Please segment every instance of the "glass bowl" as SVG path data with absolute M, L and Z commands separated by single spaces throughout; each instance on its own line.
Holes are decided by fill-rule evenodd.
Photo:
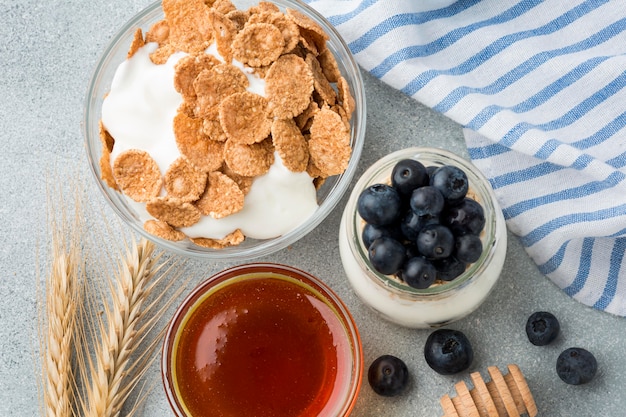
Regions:
M 330 36 L 326 46 L 334 55 L 341 73 L 347 82 L 355 101 L 355 109 L 350 122 L 352 155 L 346 170 L 341 175 L 329 177 L 317 191 L 318 208 L 307 220 L 290 231 L 274 238 L 264 239 L 246 239 L 241 244 L 220 249 L 212 249 L 195 245 L 188 239 L 180 241 L 171 241 L 159 238 L 145 231 L 143 227 L 144 214 L 140 214 L 136 208 L 136 204 L 118 192 L 112 189 L 102 180 L 99 162 L 101 155 L 101 143 L 99 135 L 99 123 L 101 116 L 103 100 L 108 91 L 117 68 L 125 59 L 136 29 L 141 28 L 146 31 L 156 22 L 164 18 L 160 2 L 155 2 L 134 17 L 122 27 L 106 48 L 95 69 L 88 88 L 82 125 L 89 163 L 99 188 L 115 213 L 136 232 L 166 249 L 179 254 L 200 258 L 229 261 L 248 260 L 276 252 L 292 244 L 307 234 L 323 221 L 336 206 L 346 191 L 355 173 L 364 142 L 366 122 L 366 107 L 363 83 L 359 69 L 348 47 L 336 30 L 317 12 L 299 0 L 276 0 L 272 2 L 281 9 L 290 8 L 303 13 L 317 23 Z M 259 2 L 251 0 L 233 0 L 233 4 L 240 9 L 245 9 Z
M 368 168 L 356 183 L 342 216 L 339 235 L 340 254 L 346 274 L 353 289 L 363 302 L 389 321 L 409 328 L 430 328 L 442 326 L 465 317 L 481 305 L 498 280 L 504 263 L 507 245 L 507 232 L 504 218 L 488 179 L 472 164 L 457 155 L 442 149 L 414 147 L 394 152 L 384 157 Z M 464 170 L 468 177 L 469 183 L 468 195 L 483 206 L 486 223 L 480 236 L 483 246 L 483 252 L 477 261 L 469 265 L 463 273 L 450 281 L 439 281 L 425 289 L 417 289 L 409 286 L 397 278 L 379 273 L 371 265 L 361 234 L 364 222 L 357 211 L 357 201 L 361 191 L 371 185 L 379 183 L 390 183 L 391 172 L 396 163 L 403 159 L 416 159 L 426 166 L 454 165 Z
M 343 417 L 350 414 L 360 389 L 363 371 L 363 354 L 358 330 L 348 310 L 336 294 L 315 276 L 291 267 L 277 264 L 255 263 L 226 269 L 200 284 L 179 306 L 166 333 L 161 364 L 165 392 L 175 415 L 182 417 L 210 415 L 232 415 L 319 416 Z

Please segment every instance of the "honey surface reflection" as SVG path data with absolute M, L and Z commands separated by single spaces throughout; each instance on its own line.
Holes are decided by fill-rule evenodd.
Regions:
M 238 278 L 227 285 L 219 285 L 207 293 L 189 312 L 178 333 L 174 357 L 174 381 L 184 407 L 192 416 L 319 416 L 331 400 L 335 386 L 347 378 L 345 370 L 350 359 L 350 347 L 343 341 L 345 330 L 336 313 L 313 289 L 294 279 L 263 274 L 256 274 Z

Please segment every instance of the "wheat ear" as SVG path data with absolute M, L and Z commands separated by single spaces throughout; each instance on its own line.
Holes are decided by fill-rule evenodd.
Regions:
M 82 273 L 79 241 L 82 228 L 82 219 L 79 199 L 75 200 L 75 216 L 73 221 L 69 220 L 65 210 L 57 210 L 54 202 L 60 191 L 47 189 L 48 207 L 48 221 L 51 237 L 49 249 L 49 264 L 46 272 L 44 300 L 40 300 L 40 305 L 46 306 L 40 309 L 39 321 L 41 362 L 42 370 L 43 414 L 48 417 L 67 417 L 73 415 L 72 404 L 75 393 L 75 384 L 72 366 L 77 319 L 77 308 L 81 292 L 80 275 Z

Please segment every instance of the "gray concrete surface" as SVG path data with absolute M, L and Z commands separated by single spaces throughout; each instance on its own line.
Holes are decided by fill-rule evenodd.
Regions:
M 81 0 L 19 1 L 0 0 L 0 106 L 0 219 L 2 223 L 0 253 L 0 416 L 35 416 L 40 414 L 38 391 L 37 291 L 42 249 L 48 239 L 46 225 L 46 183 L 71 174 L 85 179 L 87 196 L 98 209 L 89 220 L 101 225 L 112 214 L 89 175 L 80 127 L 87 83 L 100 52 L 120 25 L 148 4 L 150 0 L 85 2 Z M 626 398 L 623 394 L 623 377 L 626 373 L 626 320 L 590 309 L 570 299 L 539 273 L 515 237 L 511 235 L 504 272 L 491 297 L 473 314 L 449 327 L 463 330 L 474 343 L 475 360 L 470 370 L 484 372 L 490 364 L 503 368 L 509 363 L 518 363 L 527 378 L 542 416 L 561 417 L 626 416 Z M 468 373 L 452 376 L 439 376 L 427 367 L 421 352 L 429 331 L 407 330 L 384 322 L 359 302 L 346 282 L 338 255 L 337 232 L 344 200 L 320 227 L 288 249 L 262 260 L 295 265 L 324 279 L 343 298 L 354 315 L 362 335 L 366 366 L 380 354 L 388 353 L 403 357 L 413 375 L 410 390 L 400 398 L 386 399 L 376 396 L 365 381 L 353 415 L 360 417 L 389 416 L 441 416 L 438 398 L 453 391 L 453 385 L 460 379 L 469 381 Z M 368 101 L 367 140 L 358 174 L 384 154 L 412 145 L 436 146 L 465 154 L 461 127 L 364 74 Z M 586 386 L 569 386 L 561 382 L 554 370 L 559 351 L 571 346 L 583 346 L 596 354 L 600 368 L 596 379 Z M 552 346 L 539 348 L 529 344 L 523 331 L 527 316 L 538 309 L 549 309 L 561 319 L 562 334 Z M 146 377 L 156 384 L 145 400 L 142 416 L 171 416 L 160 382 L 159 368 L 154 366 Z M 188 264 L 201 278 L 228 266 L 190 260 Z

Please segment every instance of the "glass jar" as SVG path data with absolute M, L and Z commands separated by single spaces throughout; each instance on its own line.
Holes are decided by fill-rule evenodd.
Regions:
M 238 266 L 220 272 L 199 285 L 183 302 L 174 315 L 165 337 L 162 360 L 162 375 L 167 398 L 176 416 L 184 417 L 233 414 L 314 417 L 320 416 L 347 417 L 353 409 L 361 384 L 363 369 L 363 356 L 359 333 L 350 313 L 338 296 L 319 279 L 307 273 L 288 266 L 266 263 L 256 263 Z
M 353 289 L 363 302 L 389 321 L 410 328 L 429 328 L 442 326 L 465 317 L 477 308 L 486 298 L 498 280 L 505 260 L 507 241 L 507 233 L 504 217 L 488 180 L 472 163 L 450 152 L 441 149 L 416 147 L 398 151 L 384 157 L 368 168 L 355 185 L 342 216 L 339 235 L 340 254 L 346 274 Z M 469 265 L 461 275 L 451 281 L 437 281 L 427 289 L 418 289 L 410 287 L 394 276 L 383 275 L 374 270 L 369 260 L 367 248 L 363 244 L 361 233 L 364 223 L 357 211 L 357 200 L 362 190 L 376 183 L 390 183 L 391 172 L 396 163 L 403 159 L 416 159 L 426 166 L 454 165 L 465 171 L 469 180 L 468 195 L 482 205 L 485 214 L 486 224 L 480 236 L 483 244 L 483 252 L 477 261 Z

